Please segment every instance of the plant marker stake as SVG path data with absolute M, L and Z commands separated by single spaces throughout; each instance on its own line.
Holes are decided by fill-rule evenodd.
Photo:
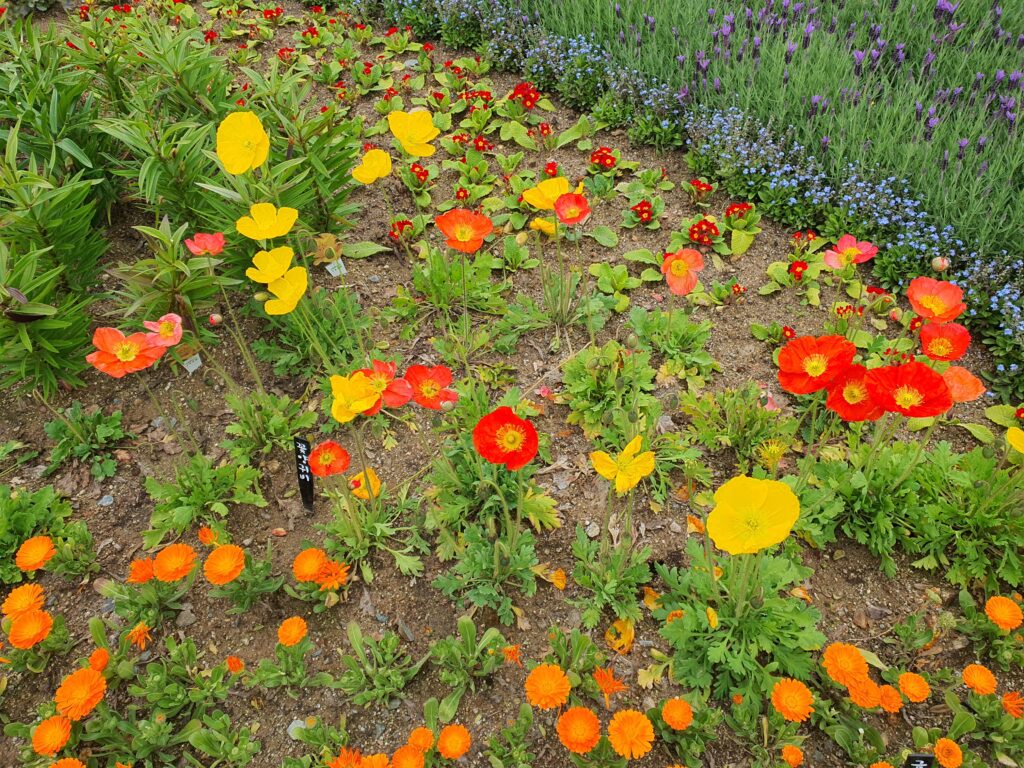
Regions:
M 310 442 L 301 438 L 294 438 L 294 444 L 297 475 L 300 493 L 303 505 L 308 512 L 313 513 L 314 488 L 313 477 L 309 464 Z
M 935 759 L 934 755 L 926 754 L 912 754 L 907 757 L 903 768 L 932 768 L 935 764 Z

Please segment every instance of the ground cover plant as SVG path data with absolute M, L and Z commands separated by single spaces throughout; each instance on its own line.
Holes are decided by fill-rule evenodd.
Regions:
M 0 355 L 6 379 L 0 465 L 0 763 L 34 768 L 154 768 L 170 765 L 293 768 L 419 768 L 423 766 L 898 766 L 921 754 L 948 768 L 1024 762 L 1020 511 L 1024 496 L 1024 410 L 982 339 L 994 305 L 965 282 L 954 241 L 934 240 L 935 262 L 901 252 L 899 222 L 880 226 L 863 207 L 800 214 L 764 181 L 787 155 L 729 157 L 705 143 L 739 114 L 681 60 L 670 77 L 651 47 L 664 22 L 625 3 L 595 11 L 592 27 L 604 36 L 634 24 L 621 49 L 569 38 L 510 57 L 506 46 L 550 26 L 572 33 L 580 5 L 529 3 L 513 18 L 504 3 L 413 0 L 319 6 L 158 0 L 22 16 L 43 7 L 15 4 L 0 13 L 4 203 L 0 213 Z M 679 23 L 713 25 L 716 61 L 748 114 L 787 122 L 797 113 L 757 111 L 778 66 L 809 67 L 829 54 L 818 12 L 788 7 L 750 14 L 679 10 Z M 971 57 L 996 62 L 981 15 L 944 4 L 917 14 L 897 2 L 889 19 L 920 47 L 933 25 L 975 36 Z M 632 49 L 645 74 L 693 92 L 654 122 L 601 65 Z M 763 69 L 748 83 L 731 62 L 744 24 L 752 35 L 764 24 Z M 1004 178 L 1016 147 L 993 132 L 991 178 Z M 898 146 L 880 143 L 870 161 L 906 171 Z M 806 12 L 813 19 L 792 53 L 778 48 Z M 942 208 L 928 209 L 959 227 L 978 207 Z M 1013 244 L 997 215 L 980 234 Z M 862 131 L 867 118 L 852 108 L 835 117 Z M 831 151 L 863 134 L 835 127 Z M 863 24 L 852 1 L 834 12 Z M 946 78 L 952 54 L 931 65 Z M 844 166 L 821 165 L 822 183 Z

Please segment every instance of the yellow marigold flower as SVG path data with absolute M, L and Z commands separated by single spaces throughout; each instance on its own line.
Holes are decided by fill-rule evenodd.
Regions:
M 233 176 L 261 167 L 268 157 L 270 144 L 269 138 L 258 116 L 248 110 L 229 114 L 218 126 L 216 138 L 216 154 L 227 172 Z

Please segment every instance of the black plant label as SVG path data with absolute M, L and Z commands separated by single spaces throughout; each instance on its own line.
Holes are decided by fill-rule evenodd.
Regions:
M 309 465 L 310 445 L 309 441 L 301 438 L 294 438 L 294 445 L 297 476 L 300 493 L 303 505 L 309 513 L 313 511 L 314 489 L 313 476 Z

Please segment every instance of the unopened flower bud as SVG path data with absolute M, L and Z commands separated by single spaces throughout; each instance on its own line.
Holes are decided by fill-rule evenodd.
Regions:
M 451 411 L 455 406 L 455 402 L 450 400 L 443 400 L 440 404 L 441 410 L 445 412 Z
M 889 317 L 892 321 L 896 322 L 900 322 L 902 317 L 902 310 L 898 308 L 893 308 L 889 313 Z
M 524 231 L 520 231 L 516 236 L 515 241 L 517 245 L 522 246 L 526 244 L 528 240 L 528 233 Z
M 213 313 L 209 315 L 209 325 L 214 326 L 221 324 L 223 321 L 223 316 L 218 313 Z
M 931 259 L 931 266 L 934 271 L 938 272 L 942 272 L 948 269 L 950 265 L 950 260 L 946 257 L 938 256 Z
M 253 298 L 257 301 L 263 302 L 268 301 L 271 297 L 269 293 L 261 291 L 254 294 Z

